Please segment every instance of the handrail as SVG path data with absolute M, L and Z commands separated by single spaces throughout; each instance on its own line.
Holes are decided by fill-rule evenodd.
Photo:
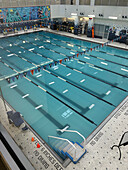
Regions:
M 84 139 L 84 145 L 86 140 L 86 139 L 80 132 L 73 130 L 68 130 L 62 129 L 58 129 L 55 131 L 65 132 L 63 131 L 69 132 L 76 133 Z
M 75 159 L 76 157 L 76 148 L 73 143 L 68 140 L 68 139 L 56 137 L 54 136 L 48 136 L 48 141 L 50 137 L 51 138 L 54 138 L 55 139 L 67 141 L 68 143 L 72 145 L 75 150 Z
M 56 137 L 54 136 L 48 136 L 48 138 L 53 138 L 63 140 L 67 141 L 69 143 L 76 149 L 76 148 L 73 144 L 73 143 L 68 140 L 68 139 Z

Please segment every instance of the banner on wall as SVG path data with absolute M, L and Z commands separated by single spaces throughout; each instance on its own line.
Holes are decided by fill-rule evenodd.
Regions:
M 9 8 L 0 8 L 0 19 L 4 20 L 3 21 L 3 23 L 15 22 L 22 21 L 34 20 L 39 19 L 49 19 L 50 17 L 50 6 L 36 6 L 34 7 L 25 7 Z

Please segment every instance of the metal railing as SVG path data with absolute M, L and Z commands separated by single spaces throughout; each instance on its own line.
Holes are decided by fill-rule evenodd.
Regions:
M 80 132 L 73 130 L 60 129 L 58 129 L 55 131 L 66 132 L 76 133 L 83 138 L 83 146 L 85 149 L 86 139 Z

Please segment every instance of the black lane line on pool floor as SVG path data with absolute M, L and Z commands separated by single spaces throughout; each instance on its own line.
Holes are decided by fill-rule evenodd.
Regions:
M 126 90 L 121 88 L 116 86 L 117 85 L 111 84 L 111 83 L 100 79 L 86 73 L 80 71 L 81 73 L 88 76 L 98 80 L 105 83 L 117 88 L 126 92 L 128 91 Z M 34 53 L 48 59 L 49 58 L 41 54 L 37 53 L 33 51 L 32 52 Z M 68 66 L 65 67 L 67 67 L 73 70 L 74 69 Z M 28 49 L 24 48 L 25 49 L 28 51 Z M 18 45 L 20 48 L 22 47 Z M 52 59 L 54 62 L 56 61 Z M 88 62 L 87 64 L 89 64 Z M 12 42 L 11 41 L 11 43 L 12 43 Z M 32 44 L 32 43 L 31 42 L 31 44 Z M 48 48 L 48 50 L 49 50 L 49 49 Z M 77 70 L 76 69 L 76 71 L 77 71 Z M 79 70 L 78 69 L 78 71 L 79 71 Z
M 23 60 L 35 66 L 39 66 L 37 65 L 34 63 L 33 63 L 27 59 L 23 57 L 22 57 L 19 55 L 15 54 L 15 53 L 8 50 L 7 48 L 3 47 L 3 49 L 10 53 L 12 53 L 17 57 L 18 57 Z M 9 42 L 11 41 L 6 40 Z M 21 49 L 21 46 L 20 47 Z M 4 58 L 3 57 L 3 59 L 4 59 Z M 9 62 L 9 61 L 8 60 L 8 62 Z
M 116 87 L 116 83 L 114 84 L 111 83 L 103 80 L 95 77 L 86 73 L 83 72 L 76 69 L 74 70 L 75 69 L 69 66 L 66 65 L 64 66 L 72 70 L 77 71 L 84 75 L 88 76 L 97 80 L 109 85 L 116 88 L 126 92 L 128 92 L 128 91 L 124 89 L 117 86 Z
M 58 122 L 50 115 L 41 108 L 37 110 L 41 111 L 40 112 L 44 114 L 45 112 L 45 115 L 44 116 L 48 118 L 48 119 L 53 121 L 51 122 L 55 122 L 54 123 L 58 128 L 63 129 L 61 128 L 65 127 Z M 30 103 L 35 107 L 38 105 L 28 97 L 24 99 L 28 100 L 29 104 Z M 21 90 L 16 87 L 14 88 L 22 97 L 24 94 Z M 38 86 L 35 82 L 31 81 L 31 83 L 32 83 L 38 87 Z M 16 72 L 17 71 L 8 65 L 12 70 Z M 1 62 L 4 64 L 4 62 L 0 61 Z M 7 64 L 6 63 L 6 65 L 7 65 Z
M 109 102 L 101 98 L 94 94 L 94 92 L 92 93 L 88 92 L 90 91 L 85 90 L 80 87 L 79 87 L 68 81 L 65 81 L 68 83 L 72 85 L 77 88 L 78 88 L 87 93 L 103 101 L 104 102 L 105 102 L 115 107 L 116 107 L 116 106 Z M 32 44 L 34 43 L 29 42 Z M 54 76 L 56 75 L 54 74 L 53 74 Z M 38 46 L 40 45 L 35 45 Z M 24 40 L 23 38 L 22 40 Z M 45 58 L 47 58 L 46 56 Z M 20 38 L 19 37 L 19 39 L 20 39 Z M 48 48 L 48 50 L 49 50 L 49 49 Z M 34 53 L 35 53 L 35 52 L 34 51 Z M 58 53 L 58 52 L 57 51 L 57 53 Z M 36 52 L 36 54 L 37 54 L 37 53 Z M 43 56 L 43 55 L 42 54 L 42 56 Z
M 121 65 L 127 67 L 128 67 L 127 65 L 122 65 L 124 64 L 117 63 L 113 61 L 102 58 L 100 59 L 102 59 L 109 62 L 119 65 Z M 95 58 L 99 58 L 97 57 L 92 55 L 88 55 L 93 57 Z M 74 49 L 68 48 L 64 47 L 69 50 L 73 50 Z M 56 44 L 56 46 L 61 47 L 63 46 L 61 46 Z M 74 50 L 79 53 L 80 52 L 82 51 L 80 51 Z M 122 57 L 120 58 L 124 58 L 126 59 L 128 58 Z M 47 38 L 47 36 L 44 36 L 43 34 L 43 36 Z M 52 38 L 48 37 L 51 39 L 54 39 Z M 64 41 L 58 40 L 62 42 Z M 107 53 L 108 52 L 103 52 L 106 53 L 107 55 Z M 88 47 L 83 47 L 86 48 Z M 108 54 L 109 55 L 110 55 L 112 54 Z M 50 44 L 52 44 L 51 42 Z M 101 52 L 100 50 L 99 52 Z M 42 35 L 41 34 L 41 36 L 42 36 Z M 69 42 L 69 44 L 70 44 L 70 43 Z M 85 54 L 86 56 L 86 53 Z M 115 55 L 114 54 L 114 56 L 115 56 Z M 117 56 L 117 55 L 116 54 L 116 56 Z
M 46 47 L 43 48 L 46 49 L 46 50 L 54 52 L 61 55 L 68 56 L 64 54 L 56 51 L 54 50 L 52 50 Z M 50 59 L 47 57 L 46 57 L 38 52 L 36 52 L 32 50 L 31 52 L 36 53 L 34 54 L 40 55 L 48 59 Z M 38 45 L 34 43 L 30 42 L 28 43 L 31 44 L 39 48 L 41 45 Z M 21 46 L 22 45 L 16 45 L 19 46 L 21 48 L 23 48 L 28 51 L 30 50 L 26 48 Z M 50 58 L 52 60 L 55 62 L 56 61 L 52 59 L 54 58 Z M 26 40 L 22 39 L 20 40 L 24 40 L 24 41 Z M 18 39 L 20 39 L 19 37 Z M 12 42 L 11 41 L 11 43 L 12 43 Z M 43 47 L 43 44 L 42 45 Z
M 77 46 L 76 44 L 71 44 L 71 43 L 67 41 L 63 41 L 58 39 L 52 38 L 45 35 L 40 35 L 40 34 L 38 35 L 43 36 L 47 38 L 55 40 L 54 39 L 56 40 L 54 41 L 60 41 L 64 43 L 67 43 L 72 45 L 76 45 Z M 128 67 L 128 66 L 118 63 L 114 62 L 110 60 L 107 60 L 103 58 L 105 60 L 109 62 L 110 62 L 120 65 Z M 114 54 L 114 56 L 118 57 L 126 59 L 128 58 L 125 58 L 125 57 Z M 87 49 L 91 49 L 90 48 L 78 45 L 79 47 Z M 101 51 L 99 49 L 99 52 L 105 53 L 109 55 L 112 55 L 113 56 L 112 54 L 108 54 L 107 52 Z M 74 49 L 64 47 L 67 49 L 72 50 Z M 78 51 L 76 50 L 74 51 L 80 52 L 82 51 Z M 55 44 L 58 46 L 60 45 Z M 94 42 L 89 42 L 92 43 Z M 61 45 L 60 47 L 62 47 Z M 52 44 L 52 43 L 51 42 L 51 44 Z M 98 50 L 97 49 L 97 51 L 98 51 Z M 90 56 L 91 56 L 91 55 L 90 54 Z M 93 57 L 93 56 L 92 55 L 92 57 Z
M 75 109 L 70 106 L 58 98 L 54 95 L 48 91 L 44 89 L 43 90 L 51 96 L 58 100 L 59 101 L 72 110 L 82 117 L 89 121 L 91 123 L 95 125 L 96 126 L 98 126 L 95 122 L 85 116 L 80 113 Z M 30 79 L 26 78 L 26 79 L 32 83 L 33 83 Z M 36 86 L 37 86 L 41 89 L 39 85 L 36 84 Z M 35 86 L 35 83 L 34 84 Z
M 21 71 L 24 70 L 22 69 L 18 66 L 10 61 L 6 60 L 8 59 L 2 58 L 2 61 L 4 61 L 4 60 L 15 67 Z
M 50 42 L 46 42 L 44 41 L 42 42 L 48 43 L 52 45 L 57 46 L 63 48 L 63 47 L 57 44 L 52 43 Z M 35 44 L 37 43 L 29 42 L 28 40 L 29 43 L 35 46 L 40 47 L 42 45 Z M 65 47 L 64 48 L 72 51 L 73 52 L 77 51 L 75 52 L 79 53 L 80 51 L 75 50 Z M 54 52 L 58 54 L 60 54 L 66 56 L 65 54 L 52 50 Z M 50 50 L 52 49 L 50 49 L 44 46 L 46 45 L 42 44 L 43 45 L 45 49 Z M 18 38 L 20 37 L 17 38 L 23 41 L 24 40 L 25 42 L 24 38 L 20 38 L 22 37 Z M 39 39 L 41 41 L 43 40 Z M 47 40 L 46 38 L 45 40 Z M 35 51 L 35 53 L 36 53 L 36 52 Z
M 88 76 L 98 80 L 105 83 L 117 88 L 126 92 L 128 91 L 126 90 L 121 88 L 116 86 L 116 85 L 109 83 L 111 82 L 104 81 L 100 79 L 86 73 L 80 71 L 81 73 Z M 41 56 L 48 59 L 49 58 L 41 54 L 39 55 Z M 33 51 L 32 52 L 34 53 L 38 55 L 40 54 Z M 74 69 L 68 66 L 65 67 L 67 67 L 73 70 Z M 28 51 L 28 49 L 24 48 L 25 49 Z M 22 47 L 18 45 L 20 48 Z M 52 59 L 54 62 L 56 61 Z M 87 62 L 86 64 L 88 64 Z M 11 43 L 12 43 L 12 42 L 11 41 Z M 31 42 L 31 44 L 32 44 L 32 43 Z M 37 46 L 38 46 L 38 45 L 37 44 Z M 48 50 L 49 50 L 49 49 L 48 48 Z M 76 70 L 77 72 L 77 69 Z M 79 71 L 79 70 L 78 69 L 78 71 Z
M 29 44 L 31 44 L 39 48 L 41 46 L 45 47 L 43 48 L 49 51 L 51 51 L 64 56 L 68 56 L 64 54 L 54 50 L 52 50 L 46 47 L 44 44 L 40 45 L 36 44 L 32 42 L 29 42 Z M 43 55 L 41 54 L 38 52 L 38 53 L 34 51 L 32 51 L 33 53 Z M 28 50 L 28 51 L 30 50 L 24 47 L 24 49 Z M 19 38 L 18 39 L 26 41 L 23 39 Z M 63 48 L 61 46 L 57 45 L 56 46 Z M 49 44 L 53 45 L 53 44 L 49 42 Z M 20 47 L 23 47 L 19 45 L 17 45 Z M 54 60 L 51 58 L 50 58 L 50 59 Z M 68 50 L 70 50 L 69 48 Z M 47 43 L 47 42 L 46 41 L 46 43 Z M 66 48 L 65 47 L 65 49 L 66 49 Z M 73 51 L 73 50 L 72 49 L 72 51 Z
M 64 104 L 72 110 L 85 119 L 96 126 L 98 126 L 95 122 L 85 116 L 80 113 L 75 109 L 65 103 L 61 100 L 57 98 L 57 97 L 50 93 L 50 92 L 47 91 L 45 92 L 52 96 L 56 99 Z
M 109 70 L 101 67 L 87 62 L 79 59 L 76 59 L 79 61 L 83 63 L 92 65 L 103 70 L 105 70 L 109 72 L 111 72 L 115 74 L 119 75 L 123 77 L 128 78 L 128 76 L 127 75 L 123 75 L 114 71 Z
M 85 116 L 80 113 L 76 110 L 74 109 L 70 106 L 61 100 L 59 99 L 55 96 L 49 92 L 43 89 L 44 91 L 59 101 L 74 111 L 81 116 L 87 120 L 91 123 L 97 126 L 99 126 L 97 124 Z M 35 85 L 41 89 L 39 85 L 38 85 L 34 82 L 27 78 L 26 77 L 27 80 L 31 82 L 31 83 Z M 9 67 L 13 70 L 15 70 L 11 67 Z M 16 72 L 17 72 L 17 71 L 16 70 Z
M 103 68 L 104 70 L 109 71 L 116 74 L 121 75 L 125 77 L 128 77 L 128 76 L 126 76 L 116 72 L 108 70 L 108 69 Z M 113 62 L 109 60 L 103 59 L 104 60 L 118 65 L 121 65 L 121 64 L 114 62 Z M 60 54 L 62 53 L 52 50 L 56 53 L 59 54 Z M 50 37 L 44 35 L 40 35 L 42 36 L 50 38 Z M 92 55 L 89 55 L 92 57 L 99 58 Z M 97 66 L 96 64 L 95 67 L 102 68 L 102 67 Z M 45 47 L 45 49 L 49 50 L 51 49 L 49 49 Z M 33 45 L 40 46 L 36 44 L 35 44 Z M 122 66 L 128 67 L 124 65 L 123 65 Z M 22 40 L 24 39 L 18 38 Z M 32 44 L 34 43 L 28 42 Z M 53 44 L 51 43 L 50 43 L 51 45 Z M 51 39 L 53 39 L 52 37 Z M 80 59 L 79 61 L 81 61 Z M 57 39 L 56 38 L 56 40 L 57 40 Z M 62 42 L 63 42 L 63 41 L 62 40 Z M 66 41 L 65 40 L 65 42 L 66 42 Z M 58 44 L 58 46 L 59 46 L 59 45 Z M 60 45 L 60 47 L 61 47 L 61 46 Z M 70 49 L 70 48 L 69 47 L 69 49 Z M 71 48 L 71 50 L 72 50 L 72 49 Z
M 100 59 L 104 59 L 102 60 L 107 61 L 111 63 L 112 63 L 123 66 L 128 67 L 128 66 L 118 63 L 117 63 L 113 61 L 102 58 Z M 92 55 L 90 55 L 88 56 L 94 57 L 99 59 L 99 58 Z M 40 35 L 45 37 L 48 38 L 46 37 L 51 38 L 49 37 L 44 35 Z M 67 48 L 70 50 L 73 50 L 69 48 Z M 62 42 L 64 41 L 58 40 Z M 106 51 L 105 53 L 107 54 Z M 53 39 L 52 37 L 51 39 Z M 52 44 L 51 42 L 50 44 Z M 78 50 L 77 52 L 79 52 Z M 107 71 L 109 71 L 108 69 Z M 115 71 L 114 73 L 116 73 Z M 56 40 L 57 40 L 57 39 L 56 38 Z M 65 42 L 66 42 L 66 41 L 65 40 Z M 37 46 L 38 46 L 38 45 L 37 44 Z M 61 47 L 61 46 L 60 45 L 60 47 Z M 48 48 L 47 47 L 47 49 L 48 49 Z M 55 50 L 55 52 L 56 52 L 56 51 Z M 57 53 L 58 53 L 58 52 L 57 51 Z M 126 59 L 126 58 L 125 57 L 125 59 Z M 97 67 L 98 67 L 98 66 L 97 65 Z M 103 69 L 104 69 L 104 68 L 103 67 Z M 121 75 L 122 75 L 122 74 L 121 73 Z
M 12 50 L 12 52 L 3 47 L 3 49 L 4 49 L 9 52 L 12 53 L 14 53 L 14 55 L 22 59 L 23 60 L 28 62 L 37 67 L 38 66 L 40 65 L 38 64 L 33 63 L 36 61 L 34 61 L 32 62 L 27 59 L 26 57 L 21 57 L 18 53 L 18 55 L 13 52 Z M 13 46 L 17 46 L 23 49 L 36 54 L 42 56 L 42 55 L 33 51 L 30 51 L 26 48 L 19 45 L 15 45 Z M 7 42 L 12 43 L 11 41 L 7 40 L 5 41 L 9 41 Z M 47 57 L 44 58 L 48 58 L 46 59 L 50 60 L 48 59 L 53 60 Z M 32 44 L 32 43 L 31 42 L 31 44 Z M 50 61 L 49 60 L 49 62 L 50 62 Z
M 110 83 L 104 81 L 94 77 L 95 77 L 91 76 L 92 78 L 102 81 L 103 82 L 118 88 L 120 89 L 126 91 L 126 90 L 123 89 L 118 87 Z M 40 56 L 44 57 L 44 58 L 49 58 L 44 56 L 44 55 L 40 54 Z M 38 53 L 36 53 L 36 52 L 32 51 L 34 53 L 36 54 L 39 55 Z M 90 75 L 86 74 L 87 76 L 90 76 Z M 23 48 L 26 49 L 28 51 L 28 49 L 25 48 Z M 18 45 L 21 48 L 21 46 Z M 53 61 L 55 61 L 54 59 Z M 12 42 L 11 42 L 12 43 Z M 31 44 L 32 44 L 32 43 Z M 48 50 L 49 50 L 49 49 Z M 22 58 L 22 57 L 21 57 Z M 70 67 L 69 67 L 70 68 Z M 85 74 L 85 73 L 84 73 Z
M 67 43 L 72 45 L 75 46 L 75 44 L 71 44 L 70 42 L 64 41 L 57 39 L 56 40 L 53 38 L 43 35 L 39 35 L 39 36 L 44 37 L 51 39 L 53 39 L 55 41 L 59 41 L 63 43 L 67 44 Z M 75 52 L 79 52 L 78 53 L 82 51 L 79 51 L 72 49 L 68 47 L 64 47 L 66 49 L 71 50 Z M 63 48 L 63 46 L 59 45 L 55 43 L 55 45 L 56 46 Z M 50 43 L 52 46 L 54 43 L 48 42 L 45 43 Z M 38 39 L 41 40 L 42 42 L 42 39 Z M 47 40 L 49 39 L 44 39 Z M 44 40 L 43 42 L 45 42 Z M 81 48 L 82 48 L 82 47 L 81 46 Z M 85 47 L 84 46 L 84 48 L 85 48 Z
M 49 69 L 47 69 L 50 72 L 50 74 L 52 74 L 54 76 L 58 78 L 61 77 L 63 81 L 65 80 L 65 82 L 67 82 L 68 84 L 70 84 L 73 86 L 85 92 L 85 93 L 87 93 L 93 96 L 93 97 L 96 97 L 98 99 L 108 104 L 113 106 L 112 106 L 117 107 L 111 103 L 105 100 L 100 97 L 98 97 L 99 94 L 98 93 L 94 94 L 95 92 L 93 92 L 91 93 L 91 92 L 89 92 L 89 90 L 88 91 L 81 87 L 74 84 L 70 80 L 66 80 L 65 77 L 63 77 L 60 74 L 58 75 L 58 73 L 55 73 L 55 72 L 53 73 L 53 71 Z M 103 97 L 105 96 L 105 94 L 102 94 Z M 56 74 L 57 74 L 57 75 Z M 64 79 L 64 80 L 63 80 Z
M 126 75 L 121 74 L 111 70 L 107 69 L 104 68 L 93 64 L 95 67 L 105 70 L 109 72 L 111 72 L 118 75 L 128 78 L 128 76 Z M 60 54 L 61 54 L 61 53 L 54 50 L 53 50 L 55 53 Z M 78 59 L 80 61 L 87 64 L 89 63 Z M 45 49 L 50 50 L 49 48 L 45 47 Z M 38 45 L 36 44 L 36 46 L 40 46 Z M 31 41 L 30 43 L 32 44 Z M 68 57 L 67 54 L 66 56 Z M 90 62 L 89 64 L 91 64 Z
M 99 52 L 108 54 L 109 55 L 113 56 L 113 55 L 119 58 L 128 59 L 128 58 L 118 55 L 114 54 L 108 53 L 104 51 L 99 50 Z M 122 50 L 123 50 L 123 49 L 122 48 Z
M 30 75 L 29 77 L 33 79 L 40 84 L 47 88 L 51 91 L 54 93 L 52 94 L 57 94 L 57 95 L 61 97 L 59 98 L 63 98 L 66 102 L 67 101 L 73 105 L 75 106 L 73 107 L 77 106 L 76 107 L 81 110 L 81 113 L 82 111 L 84 115 L 88 110 L 89 112 L 89 108 L 88 107 L 84 108 L 72 100 L 67 97 L 63 95 L 59 92 L 54 89 L 45 83 L 41 80 L 40 80 L 35 77 Z M 38 85 L 32 81 L 34 85 L 35 84 L 37 87 Z
M 47 112 L 41 108 L 39 108 L 38 111 L 42 113 L 45 117 L 59 128 L 61 129 L 65 126 L 61 124 L 56 120 Z M 27 100 L 34 108 L 38 106 L 37 102 L 36 104 L 35 101 L 33 101 L 30 97 L 26 97 L 25 100 Z M 25 94 L 17 87 L 15 87 L 14 90 L 19 94 L 22 96 Z M 33 82 L 31 80 L 31 84 L 32 83 L 37 86 L 39 85 L 37 85 Z
M 105 61 L 116 64 L 121 66 L 128 67 L 127 65 L 122 64 L 112 61 L 105 59 L 100 57 L 100 58 L 96 56 L 88 54 L 90 55 L 87 56 L 90 56 L 94 58 L 101 59 L 103 59 Z M 86 54 L 85 55 L 86 57 Z
M 43 113 L 45 117 L 47 117 L 49 120 L 52 120 L 52 122 L 54 122 L 54 124 L 59 128 L 60 128 L 60 129 L 63 128 L 65 126 L 62 125 L 58 122 L 50 115 L 46 112 L 42 108 L 38 109 L 41 113 Z M 29 103 L 31 103 L 35 107 L 38 105 L 28 97 L 24 99 L 28 100 Z M 22 96 L 25 94 L 19 89 L 16 87 L 14 89 Z M 35 82 L 31 81 L 31 83 L 32 83 L 38 87 L 38 85 Z M 8 64 L 9 68 L 11 68 L 14 71 L 16 72 L 16 70 L 11 67 Z M 0 62 L 2 62 L 4 64 L 4 62 L 1 61 Z M 7 65 L 7 64 L 6 65 Z M 45 113 L 45 114 L 44 113 Z
M 114 84 L 111 83 L 103 80 L 99 78 L 93 76 L 83 72 L 76 69 L 74 70 L 74 68 L 68 66 L 63 64 L 64 66 L 70 69 L 75 71 L 87 76 L 102 82 L 116 88 L 126 92 L 128 92 L 128 91 L 120 87 L 116 86 L 116 83 Z M 45 58 L 49 58 L 41 54 L 40 55 L 41 56 Z M 38 53 L 34 52 L 35 53 L 38 55 L 39 55 Z M 55 61 L 53 58 L 52 60 L 55 62 Z M 89 63 L 86 64 L 89 65 Z
M 87 47 L 76 44 L 74 44 L 70 42 L 63 40 L 61 40 L 54 38 L 49 37 L 45 35 L 41 35 L 39 34 L 37 35 L 42 36 L 53 39 L 53 40 L 63 42 L 61 43 L 66 43 L 67 45 L 67 43 L 72 45 L 77 46 L 81 48 L 90 49 Z M 75 39 L 76 38 L 70 37 L 71 39 Z M 65 36 L 60 35 L 60 36 L 65 37 Z M 80 52 L 80 51 L 75 50 L 75 51 Z M 94 44 L 93 41 L 92 43 Z M 52 34 L 51 32 L 50 34 Z M 36 31 L 36 33 L 37 33 L 37 32 Z M 58 34 L 57 33 L 57 35 L 58 35 Z M 65 48 L 66 48 L 66 47 L 65 46 Z
M 121 74 L 114 71 L 112 71 L 108 69 L 106 69 L 104 68 L 93 64 L 95 67 L 105 70 L 109 72 L 111 72 L 118 75 L 128 78 L 128 76 L 126 75 Z M 91 64 L 90 65 L 92 64 L 78 59 L 77 60 L 87 64 Z M 55 53 L 62 54 L 58 52 L 57 52 L 54 50 Z M 45 49 L 49 50 L 51 49 L 49 49 L 45 47 Z M 67 54 L 66 56 L 68 57 Z M 102 59 L 102 61 L 103 61 L 103 60 Z
M 105 61 L 116 64 L 121 66 L 128 67 L 127 65 L 122 64 L 109 60 L 102 58 L 100 59 L 103 59 Z M 99 57 L 92 55 L 89 54 L 89 56 L 93 57 L 94 58 L 98 58 L 99 60 Z M 44 35 L 39 35 L 47 38 L 48 37 L 50 39 L 54 39 Z M 66 49 L 74 51 L 73 50 L 73 49 L 65 47 Z M 57 44 L 55 44 L 57 46 L 62 48 L 63 47 Z M 28 42 L 34 45 L 39 46 L 39 45 L 31 43 L 32 42 Z M 47 43 L 51 43 L 49 44 L 53 45 L 53 43 L 49 42 L 46 42 Z M 82 51 L 80 51 L 74 50 L 79 53 L 80 52 Z M 59 52 L 55 51 L 55 52 L 59 54 Z M 23 39 L 19 38 L 22 40 L 25 40 Z M 58 40 L 62 42 L 64 41 Z M 49 49 L 47 47 L 44 48 Z M 105 52 L 104 52 L 104 53 L 108 54 Z M 41 40 L 40 38 L 39 40 Z M 45 40 L 47 40 L 46 38 Z M 44 42 L 46 41 L 42 41 Z M 100 50 L 99 52 L 101 52 Z M 109 55 L 111 55 L 110 53 Z M 123 56 L 122 58 L 124 58 Z M 69 44 L 70 44 L 70 43 L 69 42 Z M 60 54 L 61 54 L 61 53 L 60 52 Z M 86 54 L 85 53 L 85 55 L 86 55 Z M 125 57 L 125 59 L 126 59 L 126 58 Z
M 101 67 L 93 64 L 95 67 L 108 71 L 109 72 L 113 72 L 111 73 L 115 74 L 128 78 L 128 76 L 123 75 L 114 71 L 109 70 Z M 79 60 L 77 58 L 77 60 L 82 62 L 86 64 L 90 64 L 90 65 L 92 64 L 81 60 Z M 49 49 L 45 47 L 45 49 L 49 50 L 51 49 Z M 54 51 L 55 53 L 59 53 L 59 52 Z M 40 54 L 43 56 L 45 55 Z M 51 59 L 54 61 L 56 60 Z M 68 57 L 67 54 L 66 56 Z M 37 44 L 37 46 L 38 46 L 38 45 Z M 34 51 L 34 53 L 35 53 L 35 52 Z M 37 54 L 37 53 L 36 52 L 36 54 Z M 60 54 L 61 54 L 62 53 L 60 53 Z
M 118 75 L 128 78 L 128 76 L 123 75 L 114 71 L 111 71 L 107 69 L 101 67 L 93 64 L 95 67 L 105 70 L 109 72 L 111 72 Z M 83 61 L 81 62 L 88 64 L 92 64 L 81 60 L 78 61 Z M 61 56 L 61 53 L 57 52 L 54 50 L 54 52 L 60 54 Z M 45 47 L 45 49 L 49 50 L 51 49 L 49 49 Z M 38 45 L 36 44 L 36 46 L 40 46 Z M 29 42 L 32 44 L 34 43 Z M 66 56 L 68 57 L 67 54 Z M 34 51 L 34 53 L 35 53 L 35 52 Z M 37 53 L 36 52 L 36 54 L 37 54 Z
M 13 71 L 19 73 L 17 71 L 6 63 L 1 60 L 0 61 L 2 63 L 7 67 L 13 70 Z

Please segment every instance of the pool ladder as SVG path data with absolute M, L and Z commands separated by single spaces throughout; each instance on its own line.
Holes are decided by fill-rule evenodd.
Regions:
M 76 133 L 81 137 L 83 138 L 83 141 L 80 145 L 78 142 L 74 142 L 69 140 L 65 138 L 62 138 L 54 136 L 48 136 L 49 143 L 50 143 L 54 150 L 60 154 L 61 156 L 62 154 L 64 158 L 69 157 L 72 161 L 72 162 L 76 164 L 82 157 L 87 151 L 85 148 L 86 140 L 84 136 L 77 131 L 73 130 L 66 130 L 62 129 L 58 129 L 56 130 L 60 132 L 64 131 L 62 132 Z

